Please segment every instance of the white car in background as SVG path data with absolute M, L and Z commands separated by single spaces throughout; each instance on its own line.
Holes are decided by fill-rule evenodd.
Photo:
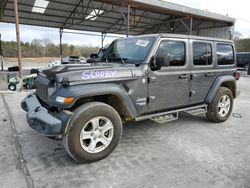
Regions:
M 80 57 L 78 56 L 69 56 L 65 57 L 61 60 L 63 61 L 57 60 L 55 60 L 49 63 L 48 66 L 48 67 L 52 67 L 57 66 L 63 64 L 82 64 L 87 62 L 85 61 L 87 61 L 85 57 L 81 56 Z
M 80 58 L 80 63 L 86 63 L 87 61 L 88 60 L 84 57 L 82 56 L 78 57 Z
M 59 60 L 55 60 L 51 62 L 48 64 L 48 67 L 52 67 L 56 66 L 61 65 L 61 61 Z

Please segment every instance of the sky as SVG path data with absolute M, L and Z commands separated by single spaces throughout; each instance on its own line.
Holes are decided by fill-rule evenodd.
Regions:
M 249 9 L 250 5 L 250 1 L 246 0 L 228 1 L 230 0 L 166 0 L 169 2 L 182 5 L 204 10 L 229 16 L 237 19 L 235 27 L 235 31 L 240 32 L 245 37 L 250 37 L 250 13 Z M 21 40 L 25 42 L 29 42 L 35 39 L 49 39 L 53 42 L 57 44 L 59 43 L 59 30 L 57 29 L 41 27 L 33 26 L 20 25 Z M 66 32 L 63 36 L 63 42 L 76 45 L 95 46 L 100 47 L 101 43 L 101 37 L 99 36 L 80 35 L 66 34 Z M 15 29 L 15 24 L 0 23 L 0 32 L 2 36 L 2 40 L 9 41 L 11 40 L 14 41 L 16 40 Z M 104 44 L 110 43 L 114 39 L 109 37 L 105 39 Z
M 249 9 L 250 5 L 250 1 L 248 0 L 166 0 L 169 2 L 182 5 L 209 11 L 212 12 L 224 15 L 228 15 L 230 17 L 236 18 L 235 31 L 237 31 L 241 33 L 245 37 L 250 37 L 250 13 Z

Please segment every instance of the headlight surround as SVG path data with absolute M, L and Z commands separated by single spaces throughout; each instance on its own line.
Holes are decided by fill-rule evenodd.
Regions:
M 73 97 L 67 97 L 57 96 L 56 99 L 56 101 L 63 104 L 67 104 L 71 103 L 76 99 Z

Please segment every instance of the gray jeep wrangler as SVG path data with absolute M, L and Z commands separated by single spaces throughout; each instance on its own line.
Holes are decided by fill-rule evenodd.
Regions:
M 234 98 L 239 94 L 236 87 L 236 61 L 233 41 L 194 36 L 163 34 L 154 34 L 114 40 L 98 62 L 80 65 L 63 65 L 41 70 L 36 80 L 36 92 L 28 95 L 22 102 L 21 106 L 27 113 L 27 120 L 31 128 L 48 137 L 63 140 L 64 147 L 72 158 L 79 162 L 96 161 L 105 158 L 115 149 L 122 135 L 122 123 L 150 119 L 158 123 L 162 123 L 178 119 L 179 112 L 185 112 L 193 115 L 206 114 L 209 121 L 217 123 L 223 122 L 228 119 L 232 111 Z

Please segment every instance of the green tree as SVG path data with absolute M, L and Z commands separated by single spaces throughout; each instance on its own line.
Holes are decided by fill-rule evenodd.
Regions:
M 236 51 L 237 50 L 239 52 L 250 52 L 250 38 L 244 38 L 246 39 L 241 39 L 235 40 Z
M 22 56 L 23 57 L 45 57 L 43 56 L 52 57 L 59 57 L 60 55 L 60 46 L 55 44 L 51 41 L 48 39 L 38 40 L 40 39 L 35 39 L 30 42 L 21 42 Z M 64 43 L 62 47 L 63 49 L 63 56 L 66 56 L 75 55 L 87 57 L 92 53 L 97 53 L 99 49 L 97 47 L 79 46 L 72 45 Z M 14 41 L 2 41 L 2 45 L 3 55 L 5 57 L 17 57 L 17 51 L 16 42 Z
M 69 48 L 70 55 L 71 54 L 73 54 L 75 49 L 74 45 L 70 45 Z

